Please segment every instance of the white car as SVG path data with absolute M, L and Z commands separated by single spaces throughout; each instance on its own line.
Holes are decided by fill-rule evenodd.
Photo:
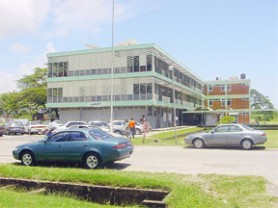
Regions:
M 29 121 L 28 124 L 27 129 L 28 127 L 28 129 L 27 133 L 31 135 L 32 134 L 43 134 L 45 133 L 47 129 L 47 125 L 43 124 L 41 121 Z
M 126 131 L 127 130 L 128 122 L 127 120 L 114 120 L 113 123 L 113 128 L 118 129 L 122 129 Z M 143 125 L 136 121 L 135 122 L 135 134 L 138 135 L 142 133 L 143 131 Z
M 68 129 L 72 126 L 79 125 L 87 125 L 87 122 L 83 121 L 69 121 L 63 125 L 58 127 L 57 130 L 59 131 L 63 130 Z

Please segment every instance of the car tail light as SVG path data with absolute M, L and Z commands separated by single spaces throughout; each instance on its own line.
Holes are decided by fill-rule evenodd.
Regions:
M 126 147 L 127 145 L 125 143 L 121 143 L 119 144 L 118 144 L 114 146 L 113 145 L 113 149 L 121 149 Z
M 262 133 L 261 136 L 266 136 L 266 133 Z

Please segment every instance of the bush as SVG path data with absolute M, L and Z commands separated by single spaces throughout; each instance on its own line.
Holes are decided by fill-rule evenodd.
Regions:
M 221 124 L 228 124 L 232 123 L 237 119 L 235 117 L 231 116 L 225 116 L 221 118 L 220 121 Z

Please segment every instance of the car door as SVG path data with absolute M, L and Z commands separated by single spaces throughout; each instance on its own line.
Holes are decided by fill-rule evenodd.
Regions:
M 68 137 L 68 133 L 66 132 L 60 132 L 53 135 L 48 139 L 41 145 L 39 146 L 38 153 L 38 159 L 48 161 L 46 160 L 53 161 L 59 161 L 64 159 L 64 152 L 63 154 L 64 149 L 63 149 L 67 141 Z
M 209 139 L 207 139 L 207 145 L 217 145 L 215 146 L 221 145 L 225 145 L 227 141 L 228 133 L 228 126 L 224 125 L 225 126 L 220 126 L 212 130 L 211 135 Z
M 244 136 L 244 132 L 242 128 L 236 125 L 230 125 L 228 129 L 228 134 L 229 132 L 227 139 L 227 145 L 236 146 L 240 145 L 240 143 L 242 139 Z
M 63 148 L 63 156 L 65 160 L 72 161 L 81 161 L 84 153 L 88 150 L 90 142 L 84 133 L 80 131 L 70 131 L 72 132 L 68 132 L 68 138 L 66 142 L 64 143 Z

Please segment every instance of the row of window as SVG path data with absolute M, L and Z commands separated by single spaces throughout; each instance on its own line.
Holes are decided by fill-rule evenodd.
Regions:
M 48 68 L 48 77 L 56 77 L 75 76 L 98 75 L 111 74 L 111 68 L 84 69 L 76 70 L 69 70 L 69 62 L 57 62 L 59 63 L 54 62 L 55 63 L 49 63 Z M 195 90 L 196 89 L 200 91 L 202 90 L 201 84 L 195 81 L 195 80 L 176 69 L 172 72 L 169 69 L 169 65 L 156 57 L 154 57 L 155 63 L 155 71 L 158 73 L 171 79 L 173 79 L 173 72 L 174 76 L 175 81 Z M 122 73 L 139 72 L 152 71 L 152 55 L 147 55 L 145 60 L 146 65 L 140 65 L 140 56 L 127 56 L 127 66 L 119 67 L 114 67 L 114 73 Z
M 213 85 L 208 85 L 208 92 L 212 92 L 215 87 L 219 87 L 221 90 L 221 92 L 231 92 L 232 85 L 230 84 L 215 84 Z M 249 85 L 245 83 L 240 83 L 240 85 L 247 86 Z
M 213 107 L 214 101 L 219 102 L 221 102 L 221 106 L 226 106 L 226 99 L 224 98 L 222 99 L 210 99 L 208 100 L 208 104 L 211 108 L 212 105 Z M 230 98 L 228 98 L 227 101 L 227 106 L 231 106 L 232 104 L 232 102 Z M 250 100 L 248 98 L 246 99 L 247 98 L 242 98 L 242 100 Z
M 174 68 L 174 72 L 169 71 L 169 65 L 160 59 L 156 57 L 155 58 L 155 70 L 156 72 L 165 76 L 169 78 L 173 79 L 173 72 L 174 74 L 174 80 L 177 82 L 182 84 L 183 85 L 193 89 L 197 89 L 201 91 L 202 89 L 202 88 L 201 84 L 197 82 L 193 79 L 180 71 Z

